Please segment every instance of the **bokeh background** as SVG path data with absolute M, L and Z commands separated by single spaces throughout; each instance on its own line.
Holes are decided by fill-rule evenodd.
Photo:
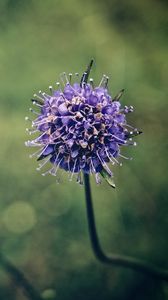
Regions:
M 126 299 L 142 300 L 149 299 L 168 299 L 168 285 L 154 281 L 150 278 L 121 267 L 110 267 L 102 265 L 93 256 L 88 234 L 85 208 L 84 189 L 74 181 L 69 182 L 65 173 L 61 174 L 61 184 L 57 185 L 53 177 L 43 177 L 36 171 L 37 161 L 28 159 L 33 150 L 24 147 L 24 141 L 28 139 L 25 130 L 28 126 L 24 119 L 31 104 L 30 99 L 34 93 L 40 90 L 47 91 L 49 85 L 54 85 L 62 71 L 82 74 L 91 57 L 95 57 L 95 64 L 91 74 L 97 84 L 104 73 L 110 76 L 109 89 L 114 96 L 122 87 L 126 90 L 122 99 L 123 105 L 133 105 L 136 111 L 128 116 L 129 122 L 144 131 L 143 135 L 136 137 L 139 146 L 123 150 L 123 154 L 134 157 L 132 161 L 124 161 L 123 166 L 115 169 L 116 190 L 112 189 L 105 183 L 97 187 L 93 178 L 91 182 L 98 230 L 102 245 L 105 251 L 128 255 L 144 259 L 161 267 L 168 268 L 168 251 L 167 232 L 168 228 L 167 147 L 167 75 L 168 71 L 167 54 L 168 49 L 167 36 L 168 21 L 167 2 L 163 0 L 124 1 L 110 0 L 99 1 L 93 0 L 47 0 L 0 0 L 0 182 L 0 251 L 16 266 L 23 271 L 32 284 L 36 287 L 45 299 L 65 300 L 78 299 L 111 299 L 115 300 Z M 23 300 L 28 299 L 0 264 L 0 300 Z

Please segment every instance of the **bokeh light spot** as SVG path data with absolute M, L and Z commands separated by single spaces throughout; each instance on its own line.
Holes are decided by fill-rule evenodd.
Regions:
M 42 292 L 42 298 L 45 299 L 49 299 L 47 300 L 51 299 L 49 300 L 54 299 L 55 299 L 56 295 L 56 291 L 52 289 L 46 289 L 46 290 Z
M 29 204 L 23 201 L 16 201 L 16 202 L 8 206 L 4 212 L 3 215 L 2 219 L 4 224 L 9 231 L 20 234 L 23 233 L 24 233 L 32 229 L 36 222 L 36 216 L 34 208 Z

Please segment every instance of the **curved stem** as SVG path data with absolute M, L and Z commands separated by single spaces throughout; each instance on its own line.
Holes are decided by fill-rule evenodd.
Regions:
M 161 269 L 154 266 L 147 262 L 134 258 L 122 255 L 115 254 L 111 254 L 108 256 L 104 253 L 101 247 L 97 233 L 95 220 L 93 207 L 91 193 L 90 183 L 88 174 L 84 174 L 85 193 L 86 201 L 87 216 L 88 222 L 89 231 L 91 242 L 92 247 L 95 255 L 99 261 L 106 264 L 129 268 L 139 272 L 143 272 L 143 273 L 152 277 L 167 281 L 168 281 L 168 271 L 164 270 Z
M 38 292 L 26 278 L 22 272 L 18 269 L 9 261 L 0 253 L 0 262 L 4 269 L 8 272 L 15 284 L 21 288 L 27 297 L 31 300 L 42 300 L 42 298 Z

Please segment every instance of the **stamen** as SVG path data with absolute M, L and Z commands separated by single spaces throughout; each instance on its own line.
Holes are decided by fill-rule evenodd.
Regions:
M 79 73 L 75 73 L 76 79 L 77 77 L 77 82 L 79 82 Z
M 79 171 L 79 173 L 77 175 L 77 183 L 80 183 L 78 184 L 83 185 L 83 181 L 81 173 L 81 171 Z
M 66 80 L 65 76 L 64 75 L 65 71 L 64 73 L 61 73 L 60 76 L 59 76 L 64 87 L 66 84 L 68 82 L 63 80 L 65 79 Z
M 63 99 L 67 101 L 67 100 L 63 92 L 61 93 L 60 94 L 60 95 Z
M 72 77 L 72 73 L 67 74 L 69 75 L 69 83 L 71 84 Z
M 41 174 L 43 176 L 47 176 L 45 175 L 49 174 L 51 169 L 49 169 L 49 170 Z
M 53 88 L 50 84 L 49 89 L 52 95 L 53 91 Z
M 34 134 L 34 133 L 38 132 L 37 128 L 36 130 L 31 130 L 33 129 L 26 128 L 26 132 L 30 135 Z
M 31 108 L 29 108 L 29 111 L 37 115 L 39 115 L 41 114 L 37 112 Z
M 38 98 L 39 99 L 44 102 L 45 99 L 44 98 L 42 94 L 41 95 L 40 97 L 38 94 L 34 94 L 33 96 Z
M 70 169 L 70 156 L 69 156 L 67 161 L 68 165 L 68 172 L 70 173 L 71 172 Z
M 59 91 L 63 93 L 60 82 L 56 82 L 55 85 L 56 83 L 57 89 L 59 89 Z
M 48 117 L 43 118 L 42 120 L 38 121 L 39 120 L 35 121 L 37 120 L 32 121 L 32 127 L 37 126 L 39 126 L 47 123 L 48 121 L 49 123 Z
M 38 165 L 40 166 L 35 169 L 38 171 L 40 171 L 43 166 L 47 164 L 46 163 L 50 160 L 51 156 L 48 156 L 50 157 L 47 157 L 47 159 L 43 161 L 44 162 Z
M 120 162 L 111 154 L 113 160 L 120 166 L 122 166 L 122 163 L 118 163 Z
M 101 87 L 103 84 L 106 77 L 105 73 L 104 75 L 103 75 L 98 87 Z
M 55 168 L 59 167 L 57 166 L 59 165 L 55 166 L 51 168 L 45 172 L 40 175 L 45 176 L 48 174 L 52 174 L 50 175 L 56 176 L 56 173 L 52 173 L 55 169 Z M 59 152 L 58 156 L 60 154 Z M 56 161 L 55 159 L 54 163 Z M 56 170 L 56 172 L 57 172 L 57 171 Z
M 47 131 L 46 131 L 42 133 L 42 134 L 33 140 L 36 142 L 38 142 L 46 133 L 47 135 Z
M 133 128 L 132 126 L 128 124 L 124 124 L 124 126 L 128 127 L 134 130 L 134 126 Z
M 132 139 L 131 137 L 127 142 L 127 143 L 122 145 L 122 146 L 126 146 L 130 145 L 133 146 L 137 146 L 137 143 L 136 142 L 132 142 L 131 143 Z
M 123 155 L 119 154 L 119 156 L 127 160 L 132 160 L 132 157 L 127 157 Z
M 35 141 L 31 141 L 29 140 L 25 142 L 26 147 L 27 146 L 34 147 L 45 145 L 42 143 L 36 143 Z
M 49 137 L 49 139 L 51 142 L 53 137 L 54 139 L 54 144 L 56 141 L 57 140 L 61 137 L 62 137 L 63 134 L 64 136 L 64 132 L 60 134 L 57 136 L 55 136 L 55 132 L 53 132 Z M 61 129 L 61 128 L 60 127 L 60 129 Z
M 37 156 L 37 158 L 42 157 L 41 156 L 47 148 L 49 144 L 46 145 L 46 146 L 42 148 L 42 150 Z M 39 159 L 37 159 L 37 160 L 38 160 Z
M 107 75 L 104 83 L 104 87 L 107 88 L 108 84 L 109 78 Z
M 99 159 L 101 163 L 110 176 L 112 176 L 112 172 L 111 171 L 107 165 L 104 160 L 102 160 L 98 152 L 99 151 L 96 152 Z
M 76 165 L 77 159 L 76 159 L 74 163 L 74 165 L 71 175 L 69 179 L 69 181 L 72 181 L 72 177 L 73 178 Z
M 81 95 L 78 91 L 73 88 L 74 87 L 70 85 L 71 88 L 75 95 L 78 95 L 76 96 L 80 97 L 81 100 L 83 100 L 82 96 Z M 65 97 L 65 99 L 66 99 L 66 98 Z
M 109 154 L 106 147 L 105 150 L 108 157 L 114 166 L 115 162 L 116 163 L 121 166 L 122 166 L 122 163 L 119 163 L 119 162 L 111 153 Z
M 32 99 L 32 104 L 38 106 L 36 107 L 41 107 L 39 108 L 43 107 L 43 103 L 39 104 L 41 103 L 37 101 L 38 100 Z
M 51 96 L 44 92 L 42 93 L 45 99 L 48 100 L 52 97 Z
M 30 121 L 32 123 L 34 121 L 27 116 L 25 117 L 25 121 Z
M 93 58 L 92 58 L 86 70 L 82 75 L 81 81 L 80 82 L 80 86 L 83 87 L 84 86 L 83 83 L 87 83 L 88 81 L 89 76 L 91 71 L 92 66 L 94 61 Z
M 96 173 L 96 170 L 93 163 L 92 159 L 90 159 L 91 163 L 91 168 L 92 166 L 93 173 Z
M 119 141 L 120 141 L 125 144 L 127 143 L 127 141 L 119 138 L 119 137 L 116 136 L 112 134 L 112 138 L 113 137 Z
M 50 174 L 54 176 L 56 176 L 57 172 L 59 168 L 59 166 L 61 162 L 63 159 L 63 157 L 62 157 L 56 166 L 55 166 L 50 170 Z M 58 158 L 60 154 L 59 152 L 54 162 L 55 164 L 57 159 Z
M 32 98 L 31 100 L 34 106 L 35 105 L 42 107 L 44 103 L 44 100 L 40 100 L 38 99 L 39 100 Z
M 111 157 L 108 152 L 106 147 L 105 149 L 107 156 L 112 164 L 113 166 L 115 163 L 111 158 Z M 113 156 L 112 155 L 112 157 L 113 157 Z
M 95 176 L 96 182 L 97 184 L 101 184 L 101 179 L 99 173 L 96 173 Z
M 89 83 L 90 81 L 90 84 L 94 90 L 94 82 L 93 78 L 90 78 Z
M 123 89 L 111 100 L 114 101 L 119 101 L 119 100 L 123 94 L 124 93 L 124 89 Z
M 55 165 L 58 157 L 59 157 L 60 153 L 58 153 L 54 161 L 54 167 L 52 167 L 49 171 L 49 172 L 52 176 L 56 176 L 56 171 L 57 165 Z
M 39 152 L 41 152 L 43 149 L 43 147 L 39 149 L 35 152 L 34 153 L 29 155 L 30 158 L 32 158 L 37 155 L 39 154 Z M 41 154 L 42 153 L 40 153 L 39 157 Z
M 66 72 L 63 72 L 63 75 L 66 81 L 66 83 L 70 83 L 69 82 Z

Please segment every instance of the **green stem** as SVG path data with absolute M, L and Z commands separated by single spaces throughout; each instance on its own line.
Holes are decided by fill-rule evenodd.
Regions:
M 86 203 L 87 215 L 89 231 L 91 242 L 92 247 L 95 255 L 100 262 L 110 265 L 114 265 L 127 268 L 134 270 L 138 272 L 141 272 L 154 278 L 164 280 L 168 282 L 168 271 L 159 268 L 141 260 L 127 256 L 115 254 L 111 254 L 108 256 L 104 253 L 101 247 L 98 236 L 97 232 L 92 201 L 90 183 L 88 174 L 84 174 L 85 191 Z
M 24 292 L 27 297 L 31 300 L 42 300 L 42 298 L 38 292 L 26 278 L 22 272 L 18 269 L 9 261 L 0 253 L 0 262 L 3 268 L 8 272 L 10 276 L 17 286 L 19 286 Z

